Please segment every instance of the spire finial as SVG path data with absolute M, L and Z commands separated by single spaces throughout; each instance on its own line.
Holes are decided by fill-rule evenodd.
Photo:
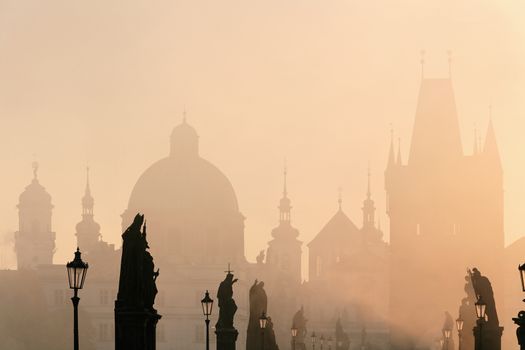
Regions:
M 37 180 L 38 178 L 38 171 L 39 165 L 37 161 L 35 159 L 32 163 L 33 172 L 34 178 L 34 180 Z
M 283 183 L 283 197 L 287 197 L 287 161 L 285 157 L 284 161 L 283 178 L 284 182 Z
M 339 211 L 342 211 L 342 187 L 340 187 L 342 186 L 338 187 L 338 199 Z
M 448 69 L 449 79 L 453 78 L 452 77 L 452 52 L 449 48 L 449 50 L 447 50 L 448 62 Z
M 371 187 L 370 182 L 371 176 L 370 163 L 368 164 L 367 179 L 367 199 L 370 199 L 371 197 Z
M 86 166 L 86 193 L 89 193 L 90 191 L 90 181 L 89 174 L 90 170 L 89 166 Z
M 490 103 L 489 106 L 489 121 L 493 120 L 492 119 L 492 103 Z
M 421 73 L 421 78 L 423 81 L 424 77 L 424 73 L 425 55 L 425 50 L 423 49 L 421 50 L 420 51 L 420 55 Z
M 393 127 L 391 122 L 390 127 L 390 146 L 388 160 L 387 167 L 389 168 L 394 166 L 395 164 L 394 145 L 394 132 Z

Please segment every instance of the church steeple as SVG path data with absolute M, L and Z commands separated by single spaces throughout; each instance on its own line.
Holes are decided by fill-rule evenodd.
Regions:
M 89 175 L 89 167 L 87 167 L 86 170 L 86 184 L 84 197 L 82 199 L 82 217 L 89 216 L 93 217 L 94 200 L 91 194 L 90 188 Z
M 375 228 L 375 206 L 374 202 L 371 198 L 371 189 L 370 181 L 371 175 L 370 168 L 368 168 L 367 177 L 367 189 L 366 198 L 363 202 L 363 208 L 362 206 L 363 216 L 363 229 Z
M 89 168 L 86 168 L 86 183 L 84 195 L 81 200 L 82 206 L 82 219 L 76 226 L 77 246 L 82 247 L 82 249 L 88 253 L 92 252 L 96 247 L 100 240 L 100 225 L 94 221 L 94 214 L 93 210 L 94 206 L 94 199 L 91 193 L 89 173 Z
M 391 126 L 390 135 L 390 143 L 389 154 L 388 158 L 387 169 L 393 167 L 395 164 L 396 163 L 394 150 L 394 142 L 393 129 Z
M 279 220 L 281 224 L 285 223 L 286 224 L 290 224 L 291 218 L 291 202 L 287 195 L 287 169 L 286 165 L 285 165 L 283 173 L 283 195 L 280 201 L 279 208 Z

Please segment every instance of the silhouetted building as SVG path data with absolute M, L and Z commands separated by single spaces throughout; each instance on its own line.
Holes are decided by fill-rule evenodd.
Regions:
M 205 327 L 200 302 L 206 290 L 212 295 L 216 294 L 214 288 L 222 278 L 229 262 L 239 280 L 235 292 L 239 309 L 235 316 L 235 328 L 245 330 L 247 322 L 247 309 L 248 283 L 251 279 L 249 265 L 244 256 L 244 217 L 239 210 L 236 194 L 229 180 L 219 169 L 199 155 L 198 132 L 184 120 L 174 128 L 170 138 L 170 152 L 168 156 L 154 163 L 140 176 L 131 193 L 127 209 L 122 215 L 122 229 L 129 225 L 137 212 L 144 213 L 150 231 L 156 233 L 148 239 L 160 271 L 165 271 L 157 282 L 159 290 L 156 307 L 164 317 L 157 330 L 157 349 L 171 349 L 173 343 L 180 350 L 186 350 L 205 345 Z M 245 332 L 240 332 L 237 344 L 245 344 Z M 216 337 L 210 336 L 211 348 L 215 347 Z M 211 323 L 215 324 L 216 315 L 211 315 Z
M 375 205 L 371 195 L 369 174 L 366 195 L 363 205 L 363 225 L 359 229 L 343 211 L 341 198 L 339 198 L 339 207 L 336 213 L 309 244 L 309 281 L 304 285 L 305 311 L 309 318 L 310 328 L 320 333 L 331 334 L 336 321 L 341 318 L 342 325 L 352 338 L 359 338 L 363 328 L 366 328 L 371 340 L 371 346 L 379 348 L 387 348 L 388 340 L 388 325 L 386 320 L 388 308 L 388 245 L 384 242 L 382 233 L 375 219 Z M 358 341 L 350 347 L 359 347 Z
M 38 164 L 33 163 L 33 180 L 25 189 L 19 198 L 18 210 L 19 214 L 19 229 L 15 234 L 15 249 L 17 257 L 17 263 L 18 269 L 33 269 L 40 265 L 48 265 L 52 264 L 55 250 L 55 232 L 52 231 L 51 225 L 52 209 L 51 197 L 42 185 L 38 182 Z
M 390 218 L 391 275 L 390 298 L 391 340 L 393 349 L 410 349 L 427 346 L 422 339 L 431 339 L 433 334 L 439 334 L 438 323 L 443 310 L 455 309 L 457 301 L 462 295 L 461 277 L 468 266 L 477 265 L 491 276 L 499 276 L 494 282 L 497 293 L 502 293 L 501 274 L 500 270 L 504 243 L 502 170 L 493 127 L 490 121 L 483 148 L 476 141 L 474 153 L 469 156 L 464 156 L 451 79 L 423 79 L 420 88 L 408 161 L 403 164 L 400 153 L 396 160 L 392 141 L 385 176 L 385 184 L 387 195 L 387 212 Z M 440 292 L 447 285 L 447 292 Z

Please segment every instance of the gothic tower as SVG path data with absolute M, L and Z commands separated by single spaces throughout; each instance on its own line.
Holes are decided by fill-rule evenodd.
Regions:
M 51 225 L 52 208 L 51 197 L 42 185 L 38 182 L 38 164 L 33 162 L 33 180 L 20 195 L 18 207 L 19 215 L 19 229 L 15 234 L 15 249 L 17 257 L 17 265 L 19 270 L 24 269 L 31 269 L 43 264 L 52 264 L 55 250 L 55 232 L 52 232 Z
M 469 156 L 464 155 L 462 145 L 454 95 L 451 79 L 431 79 L 424 78 L 421 82 L 409 155 L 407 163 L 403 164 L 400 155 L 395 159 L 392 139 L 385 174 L 385 183 L 387 198 L 387 213 L 390 219 L 391 272 L 390 283 L 390 312 L 392 349 L 410 349 L 427 345 L 444 310 L 455 310 L 463 292 L 463 277 L 467 268 L 478 267 L 492 278 L 496 299 L 503 294 L 500 269 L 504 243 L 503 220 L 503 191 L 502 170 L 493 128 L 490 122 L 484 148 Z
M 100 225 L 94 221 L 94 215 L 93 211 L 94 205 L 94 199 L 91 194 L 89 178 L 89 168 L 87 168 L 85 193 L 82 199 L 82 219 L 76 226 L 77 246 L 81 248 L 83 252 L 89 253 L 96 249 L 101 237 L 100 230 Z
M 284 169 L 284 180 L 283 195 L 280 201 L 279 207 L 279 226 L 272 230 L 272 235 L 273 239 L 269 242 L 269 246 L 267 250 L 267 257 L 266 261 L 269 266 L 278 271 L 281 277 L 291 282 L 297 283 L 301 283 L 301 248 L 302 242 L 297 239 L 299 231 L 291 225 L 291 202 L 288 196 L 286 179 L 288 170 Z

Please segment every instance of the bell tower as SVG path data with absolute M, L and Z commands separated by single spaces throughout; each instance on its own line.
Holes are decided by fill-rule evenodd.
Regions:
M 31 269 L 43 264 L 52 264 L 55 250 L 55 232 L 52 231 L 51 224 L 52 211 L 53 207 L 50 196 L 42 185 L 38 182 L 38 165 L 35 161 L 33 164 L 33 177 L 32 181 L 25 189 L 19 197 L 19 203 L 17 206 L 19 213 L 19 229 L 15 234 L 15 250 L 17 257 L 17 265 L 18 269 Z

